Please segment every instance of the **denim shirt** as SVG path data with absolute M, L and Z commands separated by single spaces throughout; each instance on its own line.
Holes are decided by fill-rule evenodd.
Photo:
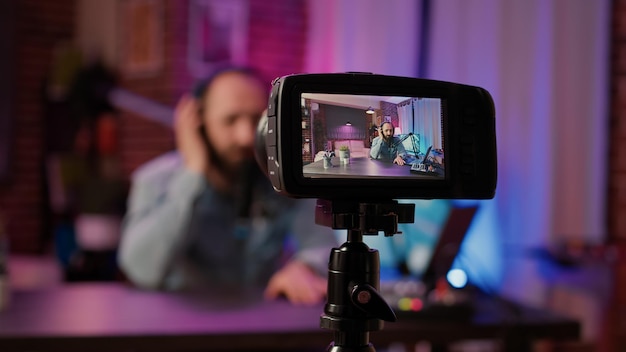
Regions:
M 406 156 L 406 151 L 399 138 L 397 137 L 392 137 L 392 142 L 388 144 L 379 136 L 374 138 L 370 151 L 370 157 L 374 159 L 378 159 L 392 162 L 398 155 L 404 159 Z
M 235 197 L 223 195 L 215 191 L 202 175 L 186 170 L 178 153 L 169 153 L 145 165 L 134 174 L 127 213 L 123 225 L 119 259 L 120 265 L 131 281 L 140 286 L 150 288 L 178 289 L 209 285 L 263 285 L 290 254 L 288 243 L 294 244 L 293 258 L 303 261 L 322 275 L 326 274 L 330 249 L 338 244 L 331 229 L 314 223 L 315 199 L 295 200 L 276 194 L 264 176 L 256 180 L 248 216 L 242 217 Z

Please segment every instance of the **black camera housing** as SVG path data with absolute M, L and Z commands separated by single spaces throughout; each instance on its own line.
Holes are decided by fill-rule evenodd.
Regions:
M 261 120 L 257 142 L 257 151 L 262 148 L 266 155 L 257 158 L 267 160 L 267 173 L 275 190 L 290 197 L 342 200 L 374 201 L 392 199 L 488 199 L 494 197 L 497 179 L 497 164 L 495 118 L 495 108 L 490 94 L 484 88 L 440 81 L 365 73 L 333 73 L 329 74 L 303 74 L 283 76 L 273 81 L 266 117 Z M 389 97 L 431 99 L 434 105 L 440 102 L 440 153 L 446 152 L 437 174 L 429 174 L 417 165 L 376 164 L 380 160 L 362 159 L 352 165 L 333 165 L 336 169 L 322 170 L 310 160 L 305 160 L 303 150 L 304 143 L 303 124 L 307 114 L 303 112 L 305 97 L 344 97 L 351 98 L 376 97 L 380 104 Z M 414 157 L 419 158 L 428 153 L 419 153 Z M 381 169 L 382 174 L 368 171 Z M 428 156 L 421 162 L 428 163 Z

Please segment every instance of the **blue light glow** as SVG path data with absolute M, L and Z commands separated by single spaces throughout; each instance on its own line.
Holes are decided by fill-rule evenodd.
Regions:
M 457 288 L 462 288 L 466 285 L 468 280 L 467 275 L 463 270 L 459 269 L 451 269 L 447 274 L 447 280 L 452 287 Z

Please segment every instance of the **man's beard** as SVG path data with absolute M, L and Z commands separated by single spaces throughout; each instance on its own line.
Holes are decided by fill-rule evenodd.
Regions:
M 236 177 L 251 163 L 256 163 L 253 152 L 246 150 L 241 150 L 233 151 L 227 155 L 221 154 L 212 149 L 211 162 L 220 172 L 230 177 Z M 237 156 L 237 160 L 232 160 L 233 156 Z
M 213 167 L 217 168 L 221 173 L 233 180 L 236 185 L 232 194 L 234 198 L 237 215 L 241 218 L 247 218 L 251 216 L 250 212 L 253 200 L 254 186 L 263 175 L 261 170 L 254 157 L 253 153 L 243 150 L 238 150 L 237 153 L 239 160 L 235 162 L 227 157 L 232 157 L 232 153 L 228 155 L 220 155 L 212 148 L 211 159 Z
M 389 136 L 383 135 L 383 140 L 387 143 L 389 144 L 392 140 L 393 136 Z

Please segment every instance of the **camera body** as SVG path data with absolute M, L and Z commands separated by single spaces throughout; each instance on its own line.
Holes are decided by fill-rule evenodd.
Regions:
M 267 173 L 275 190 L 290 197 L 341 200 L 373 201 L 393 199 L 486 199 L 494 197 L 497 179 L 497 166 L 494 104 L 490 94 L 483 88 L 441 81 L 363 73 L 334 73 L 330 74 L 303 74 L 283 76 L 273 81 L 267 112 L 260 122 L 257 137 L 257 157 L 261 164 L 267 165 Z M 359 155 L 353 151 L 346 157 L 338 146 L 351 141 L 358 141 Z M 398 135 L 384 131 L 380 127 L 388 121 Z

